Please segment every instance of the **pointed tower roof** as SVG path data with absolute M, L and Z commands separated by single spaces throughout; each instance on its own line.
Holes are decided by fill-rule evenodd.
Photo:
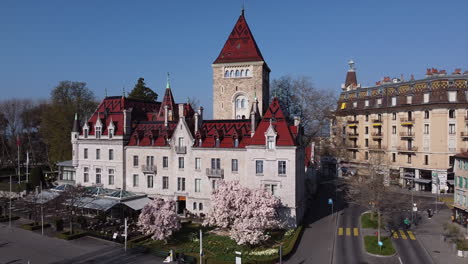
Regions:
M 351 59 L 348 63 L 350 67 L 350 68 L 347 73 L 344 88 L 346 88 L 350 86 L 354 87 L 358 87 L 356 73 L 354 66 L 354 61 L 352 60 Z
M 264 60 L 252 34 L 244 16 L 244 10 L 242 10 L 241 14 L 234 27 L 217 59 L 214 62 L 214 64 L 223 63 L 241 62 L 264 61 Z
M 80 131 L 80 127 L 77 113 L 75 113 L 75 116 L 73 125 L 72 132 L 77 132 L 79 133 Z
M 157 120 L 159 121 L 164 120 L 164 116 L 165 106 L 167 106 L 168 110 L 171 110 L 173 114 L 173 116 L 176 112 L 176 106 L 175 101 L 173 97 L 172 91 L 170 86 L 169 73 L 168 74 L 166 88 L 165 93 L 163 99 L 161 103 L 161 107 L 160 107 Z

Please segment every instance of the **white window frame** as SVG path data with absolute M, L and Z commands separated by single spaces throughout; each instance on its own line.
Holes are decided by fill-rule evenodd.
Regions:
M 256 175 L 263 175 L 264 171 L 264 163 L 263 165 L 264 161 L 262 160 L 257 160 L 255 161 Z
M 201 179 L 195 179 L 195 191 L 196 193 L 200 193 L 201 191 Z

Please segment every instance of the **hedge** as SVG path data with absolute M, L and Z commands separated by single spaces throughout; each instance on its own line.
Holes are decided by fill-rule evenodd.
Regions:
M 148 234 L 150 235 L 145 235 L 138 237 L 135 238 L 127 241 L 127 246 L 128 248 L 132 248 L 137 246 L 139 242 L 144 241 L 150 238 L 151 238 L 152 234 Z
M 25 182 L 23 182 L 19 184 L 17 183 L 12 184 L 12 192 L 16 192 L 17 193 L 27 190 L 27 183 Z M 10 183 L 8 182 L 0 182 L 0 191 L 9 191 L 10 189 Z
M 0 222 L 9 222 L 9 216 L 3 216 L 1 217 L 0 218 Z M 17 220 L 21 217 L 16 216 L 12 216 L 11 219 L 11 221 Z
M 67 240 L 71 240 L 83 237 L 88 235 L 88 233 L 84 231 L 80 231 L 80 232 L 69 235 L 69 231 L 65 231 L 67 232 L 62 232 L 57 234 L 56 237 L 62 239 Z
M 41 224 L 39 223 L 28 223 L 30 224 L 25 224 L 21 225 L 21 229 L 22 228 L 26 230 L 32 231 L 37 230 L 42 228 Z M 49 223 L 44 223 L 44 228 L 47 228 L 51 226 Z

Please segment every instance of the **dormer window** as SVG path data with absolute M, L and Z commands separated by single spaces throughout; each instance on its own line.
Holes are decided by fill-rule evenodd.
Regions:
M 114 129 L 113 128 L 109 128 L 109 139 L 112 139 L 114 135 Z
M 101 129 L 103 128 L 96 126 L 95 129 L 95 135 L 97 139 L 100 139 L 101 137 L 102 132 Z
M 90 129 L 86 128 L 82 131 L 85 131 L 83 132 L 84 134 L 84 138 L 88 138 L 89 130 Z
M 275 143 L 274 136 L 268 136 L 267 139 L 267 149 L 271 149 L 270 150 L 275 148 Z
M 202 139 L 199 139 L 199 147 L 202 147 Z
M 238 148 L 239 144 L 239 140 L 236 138 L 234 141 L 234 147 L 237 148 Z
M 218 138 L 216 138 L 215 143 L 215 147 L 219 147 L 220 145 L 220 139 Z

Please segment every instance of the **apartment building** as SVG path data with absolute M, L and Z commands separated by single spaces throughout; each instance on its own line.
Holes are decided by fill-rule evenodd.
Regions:
M 362 87 L 358 84 L 354 62 L 350 61 L 345 83 L 342 88 L 334 118 L 331 125 L 331 134 L 337 147 L 345 149 L 339 172 L 341 174 L 354 174 L 361 167 L 369 165 L 370 160 L 376 154 L 381 154 L 384 158 L 381 162 L 386 169 L 382 173 L 386 173 L 389 184 L 396 184 L 406 187 L 413 187 L 417 190 L 435 192 L 442 192 L 453 191 L 453 187 L 448 180 L 453 179 L 452 167 L 455 154 L 468 147 L 468 90 L 467 86 L 468 72 L 457 69 L 450 75 L 445 70 L 427 69 L 425 78 L 416 80 L 411 76 L 410 80 L 405 81 L 401 78 L 394 78 L 386 77 L 371 87 Z
M 468 214 L 468 149 L 464 153 L 460 153 L 455 156 L 454 171 L 455 176 L 454 179 L 454 206 L 455 220 L 462 224 L 467 224 Z

